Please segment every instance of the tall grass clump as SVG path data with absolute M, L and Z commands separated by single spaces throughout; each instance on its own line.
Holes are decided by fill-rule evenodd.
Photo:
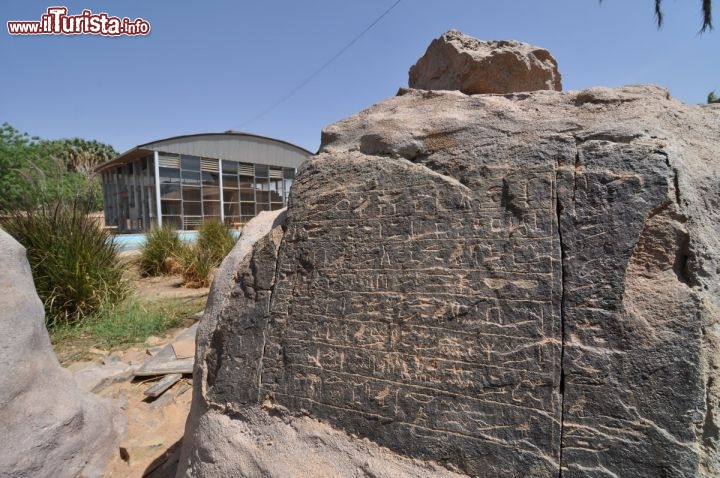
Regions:
M 71 325 L 78 324 L 104 307 L 119 303 L 128 293 L 128 286 L 123 277 L 124 271 L 120 260 L 118 247 L 105 230 L 87 214 L 93 209 L 92 205 L 78 198 L 71 202 L 63 201 L 42 204 L 37 208 L 24 211 L 14 210 L 4 219 L 2 224 L 6 231 L 25 247 L 37 292 L 45 307 L 46 323 L 49 328 L 59 325 Z
M 218 267 L 224 258 L 234 246 L 237 239 L 232 234 L 230 230 L 220 220 L 206 220 L 198 226 L 198 237 L 195 244 L 184 246 L 180 254 L 181 270 L 186 287 L 207 287 L 211 284 L 213 270 Z
M 226 225 L 216 219 L 202 221 L 198 228 L 197 248 L 206 251 L 209 255 L 211 260 L 219 265 L 235 245 L 236 239 Z
M 169 226 L 164 224 L 160 227 L 153 227 L 146 237 L 146 242 L 141 251 L 139 262 L 140 271 L 143 276 L 156 276 L 174 273 L 178 268 L 178 263 L 183 244 L 176 232 Z

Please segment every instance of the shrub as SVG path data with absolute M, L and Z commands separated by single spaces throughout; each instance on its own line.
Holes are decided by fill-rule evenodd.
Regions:
M 192 245 L 186 245 L 183 249 L 180 255 L 181 272 L 185 287 L 194 288 L 208 287 L 211 282 L 213 269 L 219 265 L 218 261 L 214 260 L 213 255 L 211 250 L 200 246 L 197 243 Z
M 225 225 L 217 219 L 213 219 L 204 221 L 199 225 L 198 229 L 197 248 L 209 251 L 210 260 L 217 263 L 218 266 L 235 245 L 236 239 Z
M 186 287 L 208 287 L 212 279 L 212 273 L 234 246 L 236 239 L 225 225 L 217 220 L 205 220 L 198 228 L 198 237 L 195 245 L 185 245 L 180 254 L 181 272 Z
M 79 323 L 103 307 L 118 303 L 127 295 L 128 286 L 123 277 L 124 273 L 123 266 L 119 259 L 119 249 L 107 232 L 87 214 L 93 209 L 91 205 L 77 199 L 71 203 L 62 201 L 51 204 L 43 204 L 39 208 L 27 211 L 13 211 L 3 222 L 4 229 L 26 248 L 37 292 L 45 307 L 47 327 Z
M 146 242 L 141 251 L 139 262 L 140 273 L 144 276 L 156 276 L 178 272 L 178 259 L 183 245 L 177 234 L 171 227 L 164 224 L 162 227 L 153 227 L 147 235 Z

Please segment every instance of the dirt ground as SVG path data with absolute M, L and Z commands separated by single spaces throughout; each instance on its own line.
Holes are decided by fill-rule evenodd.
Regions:
M 187 319 L 181 328 L 173 329 L 161 337 L 150 337 L 145 344 L 118 351 L 107 352 L 84 344 L 77 344 L 71 348 L 78 360 L 60 360 L 74 374 L 78 383 L 84 377 L 90 377 L 90 385 L 85 385 L 99 395 L 117 400 L 127 417 L 127 432 L 118 449 L 107 468 L 105 476 L 118 478 L 147 476 L 156 478 L 174 476 L 174 466 L 184 430 L 185 423 L 190 407 L 192 392 L 192 377 L 188 374 L 159 397 L 152 399 L 145 396 L 144 391 L 163 377 L 138 377 L 133 379 L 131 373 L 161 348 L 170 343 L 188 327 L 199 319 L 198 315 Z M 188 289 L 181 286 L 181 278 L 176 276 L 154 278 L 135 278 L 138 297 L 149 300 L 207 297 L 208 289 Z M 102 374 L 111 374 L 108 378 Z

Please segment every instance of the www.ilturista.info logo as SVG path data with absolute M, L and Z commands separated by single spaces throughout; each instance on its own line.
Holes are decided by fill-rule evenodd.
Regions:
M 47 9 L 47 13 L 42 15 L 40 21 L 7 21 L 8 32 L 13 35 L 39 35 L 46 34 L 65 35 L 88 34 L 112 36 L 129 35 L 147 35 L 150 31 L 150 24 L 141 18 L 132 21 L 126 17 L 122 19 L 105 13 L 94 14 L 89 10 L 85 10 L 79 15 L 67 15 L 67 7 L 51 7 Z

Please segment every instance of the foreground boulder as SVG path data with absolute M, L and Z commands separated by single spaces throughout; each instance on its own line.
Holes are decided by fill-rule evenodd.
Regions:
M 180 475 L 212 476 L 218 462 L 251 464 L 268 477 L 288 474 L 268 466 L 272 452 L 259 453 L 269 425 L 259 426 L 258 412 L 292 427 L 293 420 L 316 419 L 407 456 L 435 461 L 470 475 L 496 477 L 571 477 L 718 476 L 718 322 L 720 318 L 720 148 L 720 107 L 683 105 L 654 85 L 562 93 L 547 91 L 500 96 L 410 90 L 326 129 L 320 153 L 302 166 L 295 182 L 285 221 L 277 223 L 237 260 L 225 261 L 199 333 L 194 400 Z M 316 450 L 329 442 L 301 432 L 299 424 L 287 442 Z M 306 468 L 298 468 L 295 476 L 313 476 Z M 283 439 L 273 442 L 273 450 L 283 449 Z
M 561 80 L 557 62 L 548 50 L 518 41 L 481 41 L 455 30 L 450 30 L 431 43 L 426 52 L 409 71 L 409 88 L 432 90 L 458 90 L 468 94 L 502 94 L 516 92 L 543 90 L 562 91 Z
M 270 401 L 217 402 L 207 388 L 216 380 L 214 375 L 220 361 L 237 359 L 239 364 L 255 364 L 261 358 L 263 325 L 241 335 L 236 357 L 219 356 L 223 351 L 213 343 L 222 328 L 228 338 L 242 322 L 234 322 L 247 312 L 260 319 L 265 316 L 273 283 L 279 242 L 282 238 L 286 219 L 285 210 L 261 213 L 244 227 L 243 233 L 234 249 L 225 259 L 213 282 L 204 316 L 198 329 L 192 410 L 188 418 L 177 476 L 207 477 L 244 476 L 281 477 L 302 476 L 323 477 L 346 476 L 407 476 L 425 478 L 462 476 L 434 464 L 407 458 L 383 448 L 368 440 L 350 436 L 304 414 L 294 416 Z M 249 382 L 254 374 L 242 375 L 239 387 L 254 391 L 257 398 L 256 384 Z
M 456 471 L 483 477 L 673 477 L 720 476 L 719 426 L 720 216 L 720 107 L 683 105 L 654 85 L 562 93 L 545 91 L 497 96 L 409 90 L 326 129 L 320 153 L 300 168 L 284 222 L 276 224 L 237 260 L 225 261 L 198 336 L 194 402 L 179 476 L 217 476 L 217 462 L 267 476 L 286 476 L 267 463 L 272 452 L 259 453 L 268 435 L 259 414 L 287 424 L 313 418 L 412 458 L 437 461 Z M 288 446 L 344 452 L 342 447 L 297 426 Z M 272 447 L 281 456 L 285 441 L 274 441 Z M 314 476 L 307 468 L 298 467 L 295 476 Z M 391 476 L 414 476 L 404 469 Z
M 122 423 L 116 422 L 110 402 L 83 391 L 76 385 L 70 373 L 62 368 L 55 357 L 43 320 L 44 314 L 43 306 L 36 293 L 29 265 L 25 256 L 25 249 L 4 231 L 0 229 L 0 337 L 0 422 L 2 426 L 2 445 L 0 449 L 0 477 L 98 477 L 103 475 L 104 468 L 115 449 Z

